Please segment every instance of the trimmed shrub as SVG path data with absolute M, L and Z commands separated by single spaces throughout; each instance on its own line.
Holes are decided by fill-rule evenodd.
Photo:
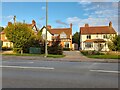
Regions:
M 60 46 L 60 41 L 53 41 L 51 46 L 48 47 L 48 53 L 51 54 L 58 55 L 62 55 L 63 53 L 63 49 L 61 44 Z

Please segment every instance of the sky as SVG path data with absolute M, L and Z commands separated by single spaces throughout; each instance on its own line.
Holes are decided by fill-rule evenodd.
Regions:
M 118 30 L 118 3 L 116 2 L 83 2 L 82 0 L 78 2 L 48 2 L 48 24 L 52 26 L 52 28 L 69 28 L 71 22 L 73 25 L 73 34 L 80 31 L 80 27 L 83 27 L 85 23 L 88 23 L 90 27 L 91 26 L 108 26 L 110 21 L 112 21 L 113 25 L 113 27 L 117 32 Z M 0 25 L 1 26 L 5 27 L 9 21 L 13 22 L 13 16 L 16 15 L 16 21 L 19 22 L 23 22 L 24 19 L 26 23 L 31 23 L 33 19 L 36 21 L 37 26 L 39 29 L 46 25 L 46 3 L 44 2 L 2 2 L 2 5 L 0 2 L 0 4 L 2 7 L 2 17 L 0 17 Z

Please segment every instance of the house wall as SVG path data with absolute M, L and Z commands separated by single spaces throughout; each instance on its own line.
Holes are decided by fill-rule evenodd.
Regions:
M 85 44 L 83 42 L 87 40 L 87 35 L 89 35 L 90 34 L 80 35 L 80 48 L 81 48 L 81 50 L 96 50 L 96 43 L 94 43 L 93 48 L 85 48 Z M 107 35 L 108 37 L 110 37 L 110 35 L 111 35 L 111 37 L 114 37 L 115 36 L 115 34 L 91 34 L 91 39 L 104 39 L 105 41 L 111 41 L 110 39 L 112 38 L 107 39 L 107 38 L 104 38 L 104 35 Z M 103 48 L 102 51 L 109 51 L 108 45 L 107 42 L 106 42 L 106 45 L 104 45 L 104 47 Z M 104 44 L 105 44 L 105 43 Z
M 47 39 L 48 41 L 52 41 L 52 36 L 48 30 L 47 32 Z M 46 30 L 47 29 L 43 28 L 42 35 L 43 39 L 45 39 L 46 35 Z
M 9 47 L 9 48 L 13 47 L 13 43 L 8 41 L 4 41 L 2 47 Z
M 2 42 L 3 41 L 2 47 L 10 47 L 8 48 L 12 47 L 11 48 L 13 47 L 13 43 L 8 41 L 8 40 L 5 34 L 1 34 L 0 36 L 2 37 L 0 38 Z
M 72 41 L 70 40 L 62 40 L 60 44 L 64 47 L 62 48 L 65 48 L 65 43 L 68 42 L 69 42 L 69 48 L 73 49 L 72 48 Z

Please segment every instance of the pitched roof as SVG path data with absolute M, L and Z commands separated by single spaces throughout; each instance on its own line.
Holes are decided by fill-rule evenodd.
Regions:
M 94 27 L 81 27 L 80 29 L 80 33 L 83 34 L 116 34 L 116 31 L 112 28 L 114 27 L 104 26 L 98 26 Z
M 48 30 L 53 34 L 62 34 L 60 33 L 64 32 L 68 35 L 71 35 L 72 33 L 72 29 L 70 28 L 53 28 Z
M 64 32 L 67 36 L 67 38 L 70 38 L 70 35 L 72 35 L 72 29 L 70 28 L 48 28 L 48 30 L 51 34 L 55 35 L 53 34 L 59 34 L 59 35 Z M 42 30 L 44 30 L 42 29 L 46 27 L 45 26 L 41 29 Z

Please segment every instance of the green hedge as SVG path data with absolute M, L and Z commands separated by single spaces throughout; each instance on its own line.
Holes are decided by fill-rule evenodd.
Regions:
M 104 55 L 104 54 L 97 51 L 81 51 L 82 54 L 87 56 L 88 55 Z

